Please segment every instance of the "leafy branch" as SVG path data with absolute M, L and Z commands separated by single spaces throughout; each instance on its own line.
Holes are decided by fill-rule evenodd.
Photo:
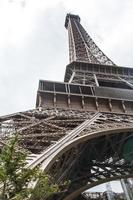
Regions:
M 15 136 L 9 140 L 2 150 L 0 156 L 0 200 L 40 200 L 45 199 L 52 194 L 59 191 L 59 189 L 58 185 L 52 183 L 52 178 L 48 175 L 45 174 L 39 170 L 39 168 L 30 169 L 25 167 L 27 163 L 26 159 L 28 154 L 28 152 L 24 150 L 19 147 L 18 139 L 18 135 L 16 133 Z M 40 181 L 39 182 L 39 188 L 36 186 L 34 190 L 31 186 L 31 188 L 29 188 L 29 183 L 36 180 Z

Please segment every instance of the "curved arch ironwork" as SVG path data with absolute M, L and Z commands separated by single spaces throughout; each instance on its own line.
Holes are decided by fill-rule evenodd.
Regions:
M 75 198 L 81 193 L 90 188 L 100 184 L 106 182 L 123 178 L 128 178 L 133 176 L 133 166 L 123 158 L 122 153 L 122 149 L 125 142 L 132 134 L 133 130 L 133 126 L 123 128 L 123 127 L 103 131 L 99 131 L 76 138 L 70 142 L 63 148 L 55 156 L 47 165 L 46 170 L 48 170 L 59 184 L 66 181 L 71 182 L 67 193 L 65 193 L 63 198 L 66 200 Z M 91 149 L 88 155 L 94 158 L 86 159 L 88 149 Z

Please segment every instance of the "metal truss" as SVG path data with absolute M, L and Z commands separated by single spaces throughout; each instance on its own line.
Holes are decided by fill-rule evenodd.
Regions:
M 36 109 L 20 112 L 5 116 L 0 117 L 0 150 L 14 133 L 18 133 L 20 146 L 28 150 L 29 154 L 27 158 L 27 167 L 34 168 L 38 166 L 53 177 L 54 182 L 59 184 L 62 192 L 53 199 L 56 200 L 71 200 L 76 198 L 87 189 L 105 182 L 118 179 L 132 177 L 133 175 L 133 166 L 123 156 L 123 147 L 127 140 L 132 137 L 133 129 L 133 69 L 130 68 L 118 67 L 99 49 L 81 25 L 79 16 L 68 14 L 66 18 L 65 26 L 68 30 L 69 38 L 69 45 L 70 63 L 66 68 L 65 81 L 61 83 L 49 81 L 40 80 L 37 96 Z M 67 191 L 64 191 L 64 183 L 67 183 Z
M 127 116 L 109 115 L 102 114 L 97 120 L 86 129 L 80 133 L 79 137 L 82 137 L 76 140 L 83 140 L 83 139 L 87 133 L 89 139 L 85 141 L 81 144 L 81 143 L 74 145 L 69 145 L 71 146 L 70 150 L 65 152 L 60 159 L 57 159 L 53 166 L 53 170 L 51 172 L 59 184 L 60 183 L 67 180 L 71 180 L 70 188 L 68 193 L 74 191 L 73 194 L 67 195 L 66 200 L 76 198 L 78 194 L 84 191 L 84 190 L 108 181 L 117 179 L 131 177 L 132 175 L 132 166 L 128 163 L 122 158 L 122 148 L 124 143 L 128 137 L 132 136 L 132 132 L 128 130 L 133 126 L 131 117 L 129 121 L 127 120 Z M 92 133 L 94 133 L 95 137 L 92 137 Z
M 69 50 L 70 62 L 76 61 L 93 63 L 94 64 L 112 65 L 116 65 L 99 49 L 99 48 L 94 42 L 91 38 L 87 33 L 80 23 L 80 19 L 79 16 L 75 15 L 68 14 L 66 18 L 66 22 L 65 25 L 68 30 L 69 40 Z
M 41 169 L 47 171 L 54 178 L 55 182 L 61 185 L 65 182 L 70 182 L 67 193 L 65 193 L 58 199 L 72 199 L 74 198 L 86 189 L 90 188 L 101 183 L 120 178 L 132 177 L 132 171 L 133 167 L 122 158 L 122 148 L 125 141 L 130 137 L 132 137 L 133 125 L 133 115 L 123 115 L 106 113 L 77 111 L 71 111 L 60 109 L 47 109 L 39 111 L 38 109 L 28 111 L 5 116 L 0 118 L 1 124 L 1 142 L 2 140 L 1 148 L 12 133 L 17 132 L 20 136 L 20 145 L 29 150 L 29 155 L 27 159 L 28 167 L 33 168 L 40 165 Z

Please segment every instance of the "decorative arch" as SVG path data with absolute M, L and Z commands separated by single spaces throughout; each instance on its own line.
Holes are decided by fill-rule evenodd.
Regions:
M 45 164 L 45 170 L 48 171 L 51 167 L 57 158 L 61 156 L 61 155 L 69 150 L 73 147 L 77 146 L 77 145 L 86 141 L 88 141 L 95 138 L 109 135 L 113 134 L 124 133 L 132 133 L 133 131 L 133 126 L 128 126 L 130 127 L 123 128 L 123 127 L 111 129 L 110 130 L 106 130 L 98 131 L 90 133 L 87 134 L 76 138 L 69 142 L 64 145 L 57 151 L 56 152 L 52 159 L 49 159 L 49 163 L 48 161 L 46 166 Z
M 76 198 L 81 193 L 90 188 L 103 183 L 110 181 L 124 178 L 128 178 L 133 176 L 133 166 L 121 157 L 122 146 L 128 138 L 132 136 L 133 130 L 133 126 L 123 127 L 93 132 L 76 138 L 62 146 L 55 154 L 52 159 L 49 159 L 45 166 L 46 166 L 45 170 L 53 174 L 59 184 L 62 181 L 66 181 L 70 180 L 70 186 L 68 190 L 67 194 L 64 194 L 63 200 L 68 200 Z M 104 143 L 105 147 L 101 146 L 101 154 L 103 154 L 103 159 L 96 157 L 99 155 L 94 154 L 91 163 L 89 159 L 87 161 L 88 167 L 85 162 L 86 158 L 86 151 L 84 148 L 86 145 L 87 150 L 92 147 L 94 141 L 96 144 L 96 151 L 100 149 L 98 144 L 103 143 L 100 141 L 107 141 Z M 69 163 L 68 170 L 64 162 Z M 75 155 L 77 151 L 77 156 L 72 158 L 71 155 Z M 75 176 L 71 175 L 75 173 Z M 75 172 L 77 170 L 78 168 L 78 172 Z M 61 166 L 64 165 L 64 168 Z M 91 155 L 92 153 L 88 154 Z M 81 172 L 84 171 L 84 173 Z M 58 174 L 55 173 L 58 172 Z M 66 169 L 66 174 L 65 172 Z M 63 176 L 64 173 L 64 178 Z

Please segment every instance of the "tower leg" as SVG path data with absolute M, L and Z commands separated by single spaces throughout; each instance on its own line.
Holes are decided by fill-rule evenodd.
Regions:
M 109 181 L 107 184 L 106 182 L 107 195 L 108 200 L 114 200 L 114 194 L 112 190 L 111 183 Z
M 130 188 L 130 184 L 129 184 L 128 180 L 121 179 L 123 180 L 119 181 L 121 182 L 121 185 L 123 189 L 126 199 L 127 200 L 132 200 L 133 199 L 133 195 Z

